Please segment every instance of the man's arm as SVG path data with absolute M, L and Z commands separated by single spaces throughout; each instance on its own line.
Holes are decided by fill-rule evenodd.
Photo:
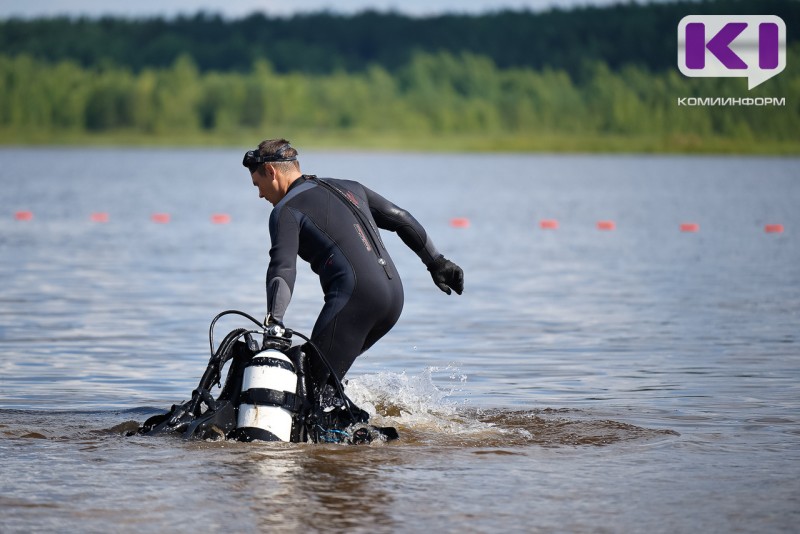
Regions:
M 270 261 L 266 277 L 267 307 L 268 316 L 274 320 L 282 323 L 285 312 L 291 299 L 296 277 L 296 264 L 299 245 L 299 228 L 296 220 L 289 208 L 285 207 L 273 211 L 270 217 L 269 226 L 270 236 L 272 245 L 270 251 Z
M 397 233 L 400 238 L 411 250 L 417 254 L 426 266 L 433 264 L 440 254 L 430 239 L 421 224 L 408 212 L 400 208 L 380 195 L 369 189 L 364 187 L 371 213 L 378 227 Z
M 381 228 L 395 232 L 409 248 L 417 254 L 426 266 L 432 277 L 435 284 L 445 293 L 451 294 L 451 288 L 460 295 L 463 291 L 464 277 L 462 269 L 439 253 L 422 226 L 412 215 L 373 191 L 364 187 L 371 213 L 377 225 Z

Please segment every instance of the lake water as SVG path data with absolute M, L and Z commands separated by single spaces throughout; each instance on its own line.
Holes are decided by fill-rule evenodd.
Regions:
M 208 361 L 207 324 L 219 311 L 232 308 L 264 316 L 269 204 L 259 198 L 240 162 L 243 150 L 4 148 L 0 156 L 0 532 L 40 531 L 419 532 L 797 532 L 800 508 L 800 158 L 786 158 L 417 154 L 301 151 L 304 172 L 359 180 L 409 210 L 424 224 L 440 249 L 466 270 L 465 294 L 448 297 L 435 288 L 422 264 L 394 235 L 385 237 L 406 287 L 406 304 L 400 323 L 350 369 L 346 391 L 380 423 L 399 427 L 400 441 L 366 446 L 187 442 L 171 437 L 125 437 L 124 428 L 189 397 Z M 300 261 L 296 291 L 285 322 L 308 334 L 321 304 L 321 291 L 310 269 Z M 217 335 L 243 324 L 224 318 Z M 557 220 L 558 229 L 540 229 L 541 220 Z M 614 230 L 598 230 L 597 221 L 614 221 Z M 229 215 L 228 224 L 213 224 L 214 214 Z M 150 220 L 156 213 L 169 214 L 168 224 Z M 700 231 L 680 232 L 683 223 L 694 223 Z M 765 232 L 768 224 L 781 224 L 784 232 Z

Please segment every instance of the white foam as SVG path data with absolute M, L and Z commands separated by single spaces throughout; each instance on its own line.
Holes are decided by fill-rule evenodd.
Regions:
M 434 430 L 438 432 L 458 433 L 471 432 L 493 426 L 465 417 L 463 411 L 464 401 L 458 402 L 451 397 L 460 390 L 458 386 L 467 380 L 466 375 L 461 374 L 457 368 L 450 366 L 444 368 L 428 367 L 417 375 L 411 375 L 405 372 L 399 373 L 384 372 L 359 376 L 348 381 L 345 392 L 358 406 L 383 423 L 412 428 L 416 430 Z M 448 373 L 449 387 L 441 390 L 434 382 L 434 376 L 443 372 Z

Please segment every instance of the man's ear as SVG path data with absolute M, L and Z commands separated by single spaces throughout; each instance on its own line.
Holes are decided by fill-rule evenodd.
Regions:
M 264 171 L 267 177 L 271 179 L 275 179 L 276 177 L 276 170 L 274 166 L 268 163 L 266 163 L 262 166 L 264 167 Z

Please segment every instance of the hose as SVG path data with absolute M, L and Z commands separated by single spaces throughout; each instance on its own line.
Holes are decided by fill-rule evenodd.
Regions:
M 215 354 L 213 340 L 213 330 L 216 323 L 222 316 L 233 314 L 242 316 L 250 320 L 260 327 L 264 326 L 263 324 L 249 314 L 236 310 L 227 310 L 222 312 L 215 316 L 210 325 L 209 330 L 209 335 L 210 351 L 212 358 Z

